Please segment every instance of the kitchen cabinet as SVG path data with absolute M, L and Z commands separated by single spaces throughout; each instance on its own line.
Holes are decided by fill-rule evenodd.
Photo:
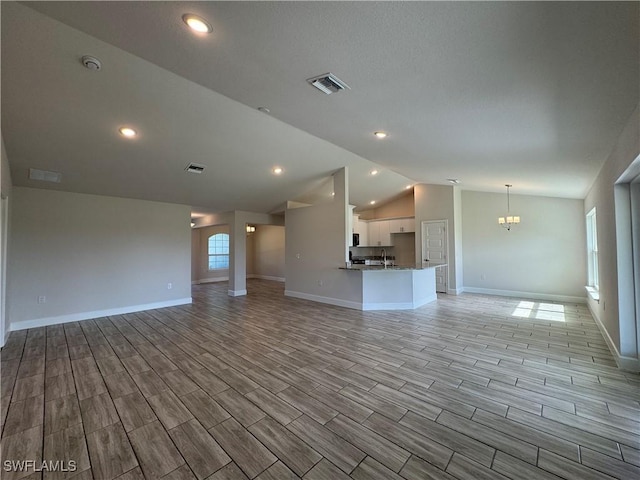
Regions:
M 368 239 L 369 238 L 368 231 L 368 222 L 359 219 L 359 215 L 354 215 L 353 220 L 353 233 L 359 234 L 360 246 L 369 246 Z
M 354 226 L 357 219 L 357 216 L 353 214 L 353 209 L 354 211 L 355 206 L 349 205 L 348 226 L 347 232 L 348 246 L 351 247 L 353 246 L 353 237 L 352 233 L 354 233 Z
M 381 220 L 379 221 L 370 221 L 368 224 L 368 241 L 367 245 L 372 246 L 391 246 L 392 244 L 391 240 L 390 221 L 388 220 Z
M 403 218 L 393 219 L 389 220 L 390 226 L 390 233 L 400 233 L 415 232 L 415 217 L 411 217 L 409 218 Z

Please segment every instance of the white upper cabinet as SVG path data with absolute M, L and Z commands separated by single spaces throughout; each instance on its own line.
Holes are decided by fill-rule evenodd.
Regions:
M 405 218 L 395 219 L 389 220 L 390 226 L 390 233 L 400 233 L 415 232 L 415 217 Z
M 369 231 L 368 246 L 391 246 L 390 224 L 390 220 L 382 220 L 378 221 L 370 221 L 368 225 L 369 227 Z
M 352 233 L 354 233 L 355 223 L 357 219 L 357 216 L 353 214 L 353 209 L 354 211 L 355 206 L 349 205 L 348 226 L 347 233 L 348 231 L 347 238 L 348 245 L 349 247 L 353 246 L 353 237 Z
M 415 232 L 415 218 L 411 217 L 383 220 L 372 220 L 366 221 L 360 220 L 358 215 L 353 215 L 353 233 L 359 233 L 360 246 L 365 247 L 369 246 L 373 247 L 378 246 L 382 247 L 387 246 L 393 246 L 392 234 Z
M 360 220 L 358 215 L 354 215 L 353 220 L 353 233 L 359 234 L 359 238 L 360 246 L 368 246 L 368 223 L 362 220 Z

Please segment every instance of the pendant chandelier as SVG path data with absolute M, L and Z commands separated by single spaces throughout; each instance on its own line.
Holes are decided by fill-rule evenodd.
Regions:
M 509 189 L 513 186 L 509 184 L 504 185 L 507 189 L 507 212 L 506 216 L 502 216 L 498 218 L 498 224 L 503 227 L 510 232 L 512 226 L 520 223 L 520 217 L 511 215 L 510 210 L 510 202 Z

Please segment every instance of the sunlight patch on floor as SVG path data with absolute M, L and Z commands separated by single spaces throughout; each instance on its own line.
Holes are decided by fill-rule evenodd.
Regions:
M 559 304 L 543 303 L 527 301 L 521 301 L 511 315 L 515 317 L 554 321 L 565 322 L 564 306 Z

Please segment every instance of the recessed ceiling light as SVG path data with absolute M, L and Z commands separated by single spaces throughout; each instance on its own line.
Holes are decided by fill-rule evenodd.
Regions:
M 448 181 L 448 182 L 452 184 L 459 184 L 461 180 L 453 178 L 450 178 L 446 180 Z
M 387 135 L 388 134 L 382 131 L 377 131 L 373 134 L 378 138 L 382 139 L 386 137 Z
M 120 134 L 128 138 L 132 138 L 136 136 L 137 134 L 136 130 L 133 129 L 129 127 L 120 127 L 119 130 Z
M 183 14 L 182 19 L 186 25 L 187 25 L 193 30 L 199 33 L 211 33 L 213 29 L 210 23 L 203 18 L 197 15 L 193 14 Z
M 374 176 L 378 174 L 380 172 L 376 169 L 370 171 L 370 175 Z
M 405 190 L 411 189 L 412 187 L 412 185 L 407 185 L 405 188 Z
M 369 204 L 373 205 L 377 202 L 374 200 L 373 200 L 369 202 L 371 203 Z
M 335 196 L 335 192 L 332 192 L 331 195 L 332 197 Z
M 261 112 L 268 114 L 270 113 L 270 109 L 266 107 L 262 106 L 261 106 L 256 109 L 259 110 Z
M 276 175 L 279 175 L 283 173 L 283 168 L 278 166 L 277 166 L 272 169 L 272 173 Z

